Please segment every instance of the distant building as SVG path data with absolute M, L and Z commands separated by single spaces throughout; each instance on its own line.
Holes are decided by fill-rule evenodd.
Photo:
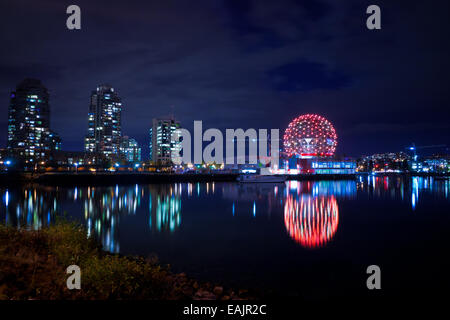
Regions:
M 448 159 L 448 156 L 430 156 L 425 158 L 417 158 L 419 159 L 409 161 L 410 171 L 414 172 L 425 173 L 440 173 L 442 174 L 450 172 L 450 159 Z
M 313 169 L 315 174 L 354 174 L 356 171 L 356 161 L 347 159 L 348 160 L 322 159 L 318 158 L 313 160 L 311 164 L 311 168 Z
M 149 131 L 150 139 L 150 160 L 155 164 L 170 164 L 172 152 L 179 152 L 181 149 L 181 143 L 172 140 L 172 135 L 175 130 L 180 128 L 180 122 L 173 119 L 153 119 L 152 126 Z
M 410 168 L 412 172 L 422 172 L 424 171 L 423 164 L 421 161 L 414 160 L 410 160 L 412 161 L 409 161 Z
M 78 166 L 89 165 L 93 164 L 93 157 L 89 154 L 88 154 L 83 151 L 56 151 L 53 156 L 52 163 L 55 166 L 65 166 L 69 167 Z
M 30 163 L 48 160 L 52 152 L 61 148 L 61 139 L 55 132 L 50 129 L 50 115 L 49 94 L 47 88 L 43 86 L 40 80 L 34 79 L 25 79 L 17 85 L 16 90 L 11 93 L 8 118 L 8 135 L 7 148 L 10 154 L 14 157 L 18 157 L 26 163 Z
M 364 156 L 359 159 L 358 158 L 357 171 L 360 172 L 404 172 L 408 171 L 408 162 L 411 158 L 407 153 L 403 152 L 389 152 L 391 153 L 372 154 L 374 155 Z
M 102 155 L 105 158 L 110 160 L 119 158 L 121 139 L 121 116 L 122 106 L 121 99 L 110 85 L 99 85 L 96 90 L 92 92 L 88 116 L 88 132 L 85 138 L 85 151 L 89 153 L 94 153 Z
M 450 163 L 449 163 L 448 159 L 447 159 L 443 157 L 432 157 L 434 158 L 425 159 L 424 162 L 424 167 L 428 169 L 426 171 L 430 172 L 439 173 L 445 173 L 449 172 L 449 167 Z
M 8 161 L 7 154 L 8 156 L 7 150 L 5 149 L 0 149 L 0 169 L 2 169 L 3 165 L 7 165 L 4 162 Z
M 293 156 L 285 160 L 285 164 L 280 166 L 281 171 L 288 174 L 354 174 L 356 171 L 356 161 L 351 159 L 339 159 L 327 157 L 302 158 Z
M 126 162 L 131 163 L 140 162 L 141 160 L 141 149 L 138 145 L 137 141 L 134 139 L 127 137 L 129 136 L 123 136 L 122 139 L 120 148 L 120 152 L 122 156 L 122 157 Z

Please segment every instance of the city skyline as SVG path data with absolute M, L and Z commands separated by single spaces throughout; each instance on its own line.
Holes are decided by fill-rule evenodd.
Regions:
M 37 77 L 48 87 L 52 98 L 53 129 L 61 135 L 65 150 L 83 150 L 83 139 L 90 91 L 101 83 L 110 83 L 121 93 L 124 110 L 122 129 L 142 146 L 144 155 L 148 154 L 148 128 L 152 118 L 168 116 L 172 105 L 177 119 L 189 130 L 195 120 L 202 120 L 208 128 L 285 128 L 291 119 L 300 114 L 314 113 L 322 115 L 333 123 L 340 138 L 336 153 L 353 156 L 400 150 L 414 142 L 418 145 L 448 144 L 450 132 L 448 123 L 450 98 L 446 86 L 448 43 L 442 40 L 449 34 L 444 14 L 449 4 L 443 1 L 431 6 L 418 2 L 409 4 L 407 11 L 401 3 L 378 2 L 383 9 L 383 29 L 375 31 L 364 29 L 366 3 L 354 1 L 339 5 L 329 1 L 311 1 L 304 3 L 275 4 L 271 2 L 230 1 L 213 4 L 201 1 L 191 7 L 180 1 L 177 6 L 162 3 L 122 4 L 111 6 L 83 1 L 77 4 L 83 9 L 83 25 L 80 31 L 68 31 L 65 27 L 65 8 L 63 4 L 47 3 L 48 9 L 37 15 L 38 5 L 7 1 L 1 4 L 2 22 L 15 30 L 14 38 L 4 31 L 0 35 L 3 47 L 13 49 L 2 52 L 0 79 L 0 144 L 6 146 L 7 111 L 9 94 L 24 77 Z M 415 37 L 409 30 L 419 21 L 426 37 Z
M 141 145 L 135 139 L 123 134 L 121 129 L 122 107 L 122 100 L 111 84 L 100 84 L 91 93 L 90 101 L 87 119 L 88 125 L 87 133 L 84 137 L 84 159 L 88 158 L 95 162 L 100 160 L 99 155 L 103 159 L 107 159 L 116 163 L 124 161 L 130 163 L 145 161 L 148 157 L 142 157 L 142 145 L 149 145 L 149 160 L 154 163 L 165 164 L 171 164 L 171 152 L 181 150 L 181 143 L 176 144 L 170 139 L 175 130 L 181 128 L 180 121 L 176 120 L 173 114 L 166 117 L 152 118 L 149 130 L 149 142 Z M 9 110 L 8 142 L 6 148 L 11 150 L 18 156 L 47 160 L 51 151 L 80 152 L 79 150 L 69 150 L 61 147 L 63 141 L 56 132 L 50 129 L 50 119 L 51 115 L 48 90 L 39 79 L 26 78 L 17 84 L 15 91 L 11 92 Z M 436 151 L 435 154 L 443 154 L 448 153 L 448 145 L 442 144 L 438 145 L 421 146 L 417 148 L 430 148 Z M 332 125 L 319 115 L 307 114 L 293 120 L 284 131 L 287 135 L 293 122 L 304 117 L 317 117 L 324 120 L 331 128 L 336 140 L 336 134 Z M 414 142 L 412 144 L 394 152 L 400 152 L 408 150 L 416 154 L 416 146 Z M 34 157 L 34 148 L 40 148 L 43 153 Z M 356 158 L 369 156 L 360 153 Z M 20 131 L 16 128 L 20 122 Z M 384 151 L 380 153 L 388 153 L 393 151 Z M 286 145 L 279 150 L 286 149 Z M 33 139 L 31 145 L 29 139 Z
M 139 302 L 141 307 L 171 319 L 240 317 L 281 319 L 301 313 L 304 306 L 331 305 L 366 306 L 368 311 L 388 303 L 420 301 L 420 306 L 430 300 L 433 309 L 448 296 L 450 263 L 445 258 L 450 227 L 450 95 L 448 88 L 450 69 L 450 1 L 388 0 L 186 0 L 134 1 L 80 0 L 73 2 L 50 0 L 1 0 L 0 9 L 0 121 L 0 300 L 11 301 L 78 301 L 107 301 Z

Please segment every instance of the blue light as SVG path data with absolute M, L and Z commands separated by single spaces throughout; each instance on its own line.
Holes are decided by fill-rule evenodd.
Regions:
M 10 159 L 9 161 L 8 159 L 6 162 L 5 160 L 5 164 L 9 166 L 11 163 Z
M 412 150 L 415 150 L 415 147 L 411 147 L 408 149 Z

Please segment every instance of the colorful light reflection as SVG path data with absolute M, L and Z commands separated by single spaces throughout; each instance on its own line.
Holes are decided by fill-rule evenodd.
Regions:
M 299 198 L 292 194 L 288 194 L 285 202 L 284 213 L 284 220 L 286 229 L 290 237 L 298 243 L 307 248 L 313 248 L 322 247 L 332 239 L 338 227 L 339 213 L 337 201 L 334 195 L 328 196 L 320 196 L 314 197 L 310 195 L 301 195 Z

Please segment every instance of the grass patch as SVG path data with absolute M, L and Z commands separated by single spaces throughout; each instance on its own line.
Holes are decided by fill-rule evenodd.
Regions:
M 113 255 L 103 252 L 95 241 L 88 238 L 83 228 L 77 224 L 60 221 L 53 225 L 37 231 L 0 226 L 0 299 L 166 299 L 191 299 L 199 286 L 195 281 L 188 279 L 184 274 L 174 275 L 168 269 L 148 259 Z M 81 290 L 68 290 L 66 284 L 67 276 L 66 268 L 72 264 L 80 266 L 81 272 Z

